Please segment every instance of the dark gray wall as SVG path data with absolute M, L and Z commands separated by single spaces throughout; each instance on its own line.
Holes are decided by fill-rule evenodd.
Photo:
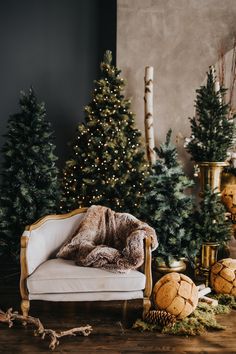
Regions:
M 0 43 L 1 47 L 0 56 L 0 148 L 5 140 L 2 136 L 6 131 L 6 126 L 9 115 L 15 113 L 18 109 L 19 94 L 21 90 L 27 90 L 32 84 L 40 100 L 45 101 L 49 119 L 52 123 L 56 136 L 57 152 L 60 158 L 58 166 L 63 166 L 65 160 L 68 156 L 68 142 L 73 137 L 77 123 L 83 120 L 83 106 L 89 102 L 93 86 L 93 80 L 97 78 L 99 71 L 99 64 L 102 59 L 104 50 L 111 49 L 116 58 L 116 0 L 2 0 L 0 4 Z

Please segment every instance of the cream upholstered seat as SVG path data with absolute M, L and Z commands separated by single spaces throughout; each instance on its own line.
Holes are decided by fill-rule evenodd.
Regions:
M 86 267 L 80 267 L 75 265 L 73 261 L 58 259 L 52 259 L 45 262 L 36 269 L 27 279 L 27 285 L 29 292 L 29 296 L 30 300 L 37 299 L 41 299 L 55 301 L 77 301 L 100 300 L 115 300 L 139 298 L 143 298 L 143 290 L 145 286 L 145 275 L 138 271 L 132 269 L 128 274 L 120 273 L 114 273 L 101 269 Z
M 151 239 L 147 238 L 144 243 L 145 250 L 144 273 L 139 270 L 131 270 L 127 273 L 115 273 L 102 269 L 86 267 L 82 267 L 75 265 L 74 261 L 55 258 L 56 253 L 61 246 L 75 231 L 86 212 L 86 207 L 72 211 L 71 213 L 60 215 L 50 215 L 43 218 L 32 225 L 26 228 L 21 238 L 21 276 L 20 287 L 22 299 L 21 307 L 24 315 L 28 315 L 30 300 L 61 301 L 99 301 L 120 300 L 143 299 L 145 313 L 150 307 L 150 298 L 152 285 L 151 270 Z

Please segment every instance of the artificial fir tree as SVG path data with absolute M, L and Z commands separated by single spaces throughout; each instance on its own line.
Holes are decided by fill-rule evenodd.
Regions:
M 196 109 L 196 116 L 190 119 L 192 133 L 186 147 L 188 151 L 192 156 L 192 159 L 197 162 L 201 162 L 205 161 L 210 162 L 218 162 L 225 161 L 227 155 L 227 151 L 232 145 L 234 134 L 234 126 L 233 119 L 229 119 L 229 104 L 225 103 L 224 98 L 226 90 L 223 86 L 218 91 L 216 83 L 216 79 L 213 68 L 211 68 L 207 74 L 207 81 L 206 85 L 200 87 L 200 89 L 196 90 L 197 94 L 195 105 Z
M 134 123 L 134 115 L 130 109 L 130 100 L 125 99 L 122 92 L 124 88 L 124 82 L 120 75 L 120 71 L 116 67 L 112 65 L 112 55 L 110 51 L 106 51 L 101 66 L 101 75 L 100 80 L 96 81 L 91 103 L 85 107 L 85 123 L 79 124 L 77 130 L 77 135 L 72 144 L 72 154 L 70 159 L 66 163 L 63 179 L 63 196 L 61 202 L 61 210 L 68 211 L 77 207 L 88 206 L 95 204 L 104 205 L 118 211 L 129 211 L 135 213 L 142 193 L 144 178 L 147 170 L 147 166 L 144 155 L 144 148 L 142 144 L 140 131 L 135 128 Z
M 18 258 L 20 238 L 25 226 L 35 221 L 40 217 L 46 214 L 54 212 L 58 209 L 59 198 L 58 187 L 58 170 L 55 163 L 57 159 L 54 152 L 55 148 L 53 132 L 51 128 L 51 124 L 46 120 L 46 113 L 44 103 L 38 103 L 36 96 L 31 87 L 27 95 L 23 92 L 19 102 L 20 106 L 20 112 L 11 116 L 8 121 L 7 128 L 6 141 L 2 149 L 3 156 L 0 204 L 0 254 L 10 255 L 13 260 Z
M 196 246 L 195 242 L 192 238 L 191 230 L 189 226 L 193 207 L 192 198 L 185 194 L 187 188 L 191 187 L 193 183 L 190 179 L 185 176 L 182 168 L 177 159 L 177 152 L 176 148 L 171 142 L 171 130 L 168 131 L 165 143 L 161 144 L 160 148 L 155 148 L 158 158 L 156 163 L 153 167 L 152 171 L 145 181 L 145 193 L 141 203 L 140 213 L 139 217 L 145 221 L 156 230 L 158 236 L 159 244 L 157 255 L 163 259 L 168 266 L 173 259 L 179 259 L 184 256 L 191 260 L 196 254 Z
M 200 209 L 195 213 L 194 232 L 195 237 L 202 242 L 214 242 L 218 243 L 222 246 L 224 246 L 231 236 L 231 223 L 226 219 L 225 215 L 226 211 L 225 207 L 222 202 L 220 195 L 207 186 L 204 192 L 203 198 L 200 203 Z

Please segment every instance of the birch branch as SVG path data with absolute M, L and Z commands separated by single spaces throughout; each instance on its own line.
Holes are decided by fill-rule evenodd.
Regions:
M 216 93 L 218 93 L 219 102 L 222 103 L 222 97 L 220 91 L 220 83 L 218 79 L 217 79 L 215 67 L 213 66 L 211 66 L 210 69 L 212 73 L 214 82 L 214 88 Z
M 156 161 L 156 154 L 154 150 L 155 144 L 154 134 L 153 119 L 153 67 L 147 66 L 145 69 L 145 79 L 144 77 L 145 85 L 144 101 L 145 119 L 145 134 L 146 140 L 147 158 L 151 165 L 154 165 Z

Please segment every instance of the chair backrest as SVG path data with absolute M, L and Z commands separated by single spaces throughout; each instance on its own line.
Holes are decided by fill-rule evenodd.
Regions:
M 26 251 L 26 263 L 29 276 L 40 264 L 56 255 L 56 253 L 63 243 L 67 241 L 76 230 L 80 222 L 83 218 L 87 209 L 88 208 L 80 208 L 82 209 L 77 209 L 68 214 L 56 215 L 50 215 L 46 216 L 35 223 L 27 227 L 23 233 L 23 237 L 26 236 L 28 240 Z

